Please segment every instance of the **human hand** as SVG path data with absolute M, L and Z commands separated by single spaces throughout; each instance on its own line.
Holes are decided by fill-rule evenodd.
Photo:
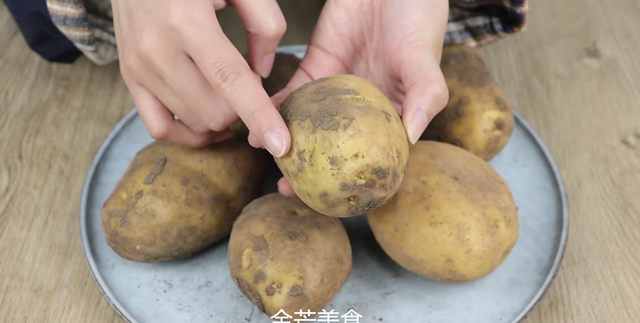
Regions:
M 266 77 L 271 72 L 276 48 L 286 29 L 286 23 L 276 0 L 253 1 L 245 0 L 234 0 L 233 3 L 248 33 L 248 46 L 251 64 L 256 71 L 251 70 L 245 59 L 227 38 L 218 22 L 215 11 L 228 5 L 232 1 L 218 0 L 175 1 L 169 0 L 112 0 L 114 22 L 122 75 L 134 98 L 138 110 L 151 136 L 156 139 L 196 147 L 225 139 L 229 136 L 228 128 L 239 116 L 249 128 L 254 139 L 276 156 L 283 156 L 289 148 L 290 138 L 286 125 L 262 86 L 260 76 Z
M 293 76 L 286 88 L 272 98 L 277 106 L 294 90 L 306 83 L 324 77 L 339 74 L 353 74 L 367 79 L 377 85 L 395 105 L 402 118 L 408 138 L 413 145 L 425 130 L 430 120 L 446 106 L 448 99 L 448 89 L 440 68 L 440 62 L 448 16 L 448 0 L 328 0 L 323 9 L 305 56 L 298 70 Z M 281 179 L 278 184 L 280 193 L 289 196 L 295 195 L 286 179 Z M 257 138 L 249 137 L 251 143 L 258 144 Z

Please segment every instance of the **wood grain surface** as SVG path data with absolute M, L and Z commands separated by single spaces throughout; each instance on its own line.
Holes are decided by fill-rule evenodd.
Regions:
M 516 108 L 538 131 L 557 160 L 568 190 L 571 214 L 569 243 L 559 274 L 544 298 L 526 321 L 530 323 L 601 322 L 635 322 L 640 316 L 640 157 L 640 36 L 640 2 L 633 0 L 606 1 L 588 0 L 531 0 L 529 27 L 525 33 L 502 40 L 480 50 Z M 49 64 L 28 49 L 4 4 L 0 4 L 0 322 L 116 323 L 122 321 L 100 293 L 87 268 L 81 247 L 78 220 L 81 188 L 92 159 L 112 127 L 133 107 L 133 102 L 115 64 L 99 67 L 83 58 L 71 65 Z M 322 4 L 320 1 L 280 1 L 290 27 L 282 44 L 307 43 Z M 245 50 L 246 35 L 232 9 L 219 13 L 225 29 L 239 49 Z

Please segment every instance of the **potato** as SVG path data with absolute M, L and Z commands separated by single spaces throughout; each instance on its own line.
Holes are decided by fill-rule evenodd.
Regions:
M 517 242 L 519 227 L 516 204 L 510 190 L 499 174 L 482 159 L 461 148 L 445 143 L 430 141 L 420 141 L 410 149 L 409 168 L 400 189 L 386 205 L 368 215 L 368 221 L 376 239 L 387 254 L 402 267 L 414 273 L 433 280 L 448 282 L 468 282 L 482 278 L 497 268 L 504 260 Z
M 442 58 L 441 65 L 451 97 L 447 105 L 434 119 L 427 128 L 421 139 L 441 141 L 459 146 L 486 160 L 490 160 L 500 153 L 509 141 L 514 129 L 514 117 L 512 108 L 503 92 L 495 81 L 483 60 L 474 50 L 461 46 L 445 47 Z
M 231 276 L 244 295 L 262 312 L 271 317 L 282 309 L 294 319 L 301 317 L 293 312 L 309 310 L 316 313 L 324 308 L 340 290 L 350 274 L 352 266 L 352 253 L 349 239 L 340 219 L 324 216 L 314 211 L 297 199 L 291 199 L 278 194 L 268 194 L 248 204 L 233 226 L 228 247 L 228 259 Z
M 246 205 L 261 193 L 265 154 L 260 150 L 254 149 L 245 143 L 229 140 L 199 149 L 191 149 L 167 143 L 153 142 L 138 152 L 101 209 L 101 220 L 109 246 L 123 258 L 141 262 L 160 262 L 188 257 L 223 238 L 227 237 L 234 221 Z
M 264 88 L 269 96 L 273 96 L 278 92 L 285 88 L 291 78 L 298 68 L 299 64 L 301 60 L 294 55 L 283 53 L 276 53 L 273 67 L 271 73 L 267 78 L 263 78 L 262 83 Z
M 408 158 L 409 146 L 402 122 L 393 105 L 375 85 L 359 77 L 350 75 L 340 75 L 317 80 L 304 85 L 290 95 L 281 106 L 281 113 L 291 133 L 292 143 L 288 154 L 276 160 L 281 170 L 297 195 L 310 207 L 321 214 L 337 217 L 357 216 L 378 208 L 388 201 L 397 190 L 405 174 Z

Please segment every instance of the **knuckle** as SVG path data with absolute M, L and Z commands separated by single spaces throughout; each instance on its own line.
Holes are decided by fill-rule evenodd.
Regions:
M 206 134 L 210 132 L 211 130 L 210 128 L 203 124 L 198 124 L 200 125 L 194 125 L 192 128 L 193 131 L 197 134 Z
M 449 90 L 447 85 L 445 81 L 443 79 L 443 81 L 435 83 L 431 85 L 432 89 L 431 90 L 437 98 L 437 102 L 443 107 L 448 103 L 449 97 Z
M 224 92 L 231 92 L 237 87 L 238 83 L 242 76 L 242 72 L 237 68 L 224 63 L 217 60 L 214 60 L 210 63 L 209 68 L 214 84 L 219 91 Z
M 263 25 L 260 30 L 259 34 L 269 39 L 276 39 L 281 37 L 285 34 L 287 27 L 286 21 L 283 19 L 277 19 Z
M 171 30 L 184 30 L 186 26 L 186 21 L 187 23 L 188 19 L 182 12 L 182 8 L 175 8 L 175 10 L 171 11 L 171 13 L 168 18 L 167 23 Z M 181 3 L 179 2 L 173 2 L 176 3 Z
M 218 132 L 223 131 L 227 129 L 227 125 L 225 121 L 222 117 L 218 116 L 216 116 L 211 119 L 208 123 L 208 129 Z
M 151 59 L 156 57 L 159 52 L 159 42 L 157 37 L 143 37 L 138 44 L 138 56 L 146 59 Z
M 159 123 L 157 124 L 153 124 L 149 125 L 148 130 L 151 137 L 157 140 L 164 141 L 168 139 L 170 133 L 168 125 L 167 125 L 163 123 Z

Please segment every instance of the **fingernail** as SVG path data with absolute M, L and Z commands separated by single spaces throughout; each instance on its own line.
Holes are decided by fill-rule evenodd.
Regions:
M 414 113 L 409 122 L 407 131 L 409 139 L 411 144 L 415 144 L 419 139 L 422 135 L 426 128 L 428 124 L 428 119 L 426 115 L 423 110 L 417 109 Z
M 283 136 L 275 131 L 271 130 L 266 133 L 264 138 L 266 147 L 265 147 L 270 153 L 276 157 L 281 157 L 284 155 L 286 148 L 286 142 Z
M 273 53 L 265 56 L 262 61 L 261 66 L 261 71 L 260 73 L 263 78 L 267 78 L 269 76 L 273 66 L 275 58 L 275 53 Z

